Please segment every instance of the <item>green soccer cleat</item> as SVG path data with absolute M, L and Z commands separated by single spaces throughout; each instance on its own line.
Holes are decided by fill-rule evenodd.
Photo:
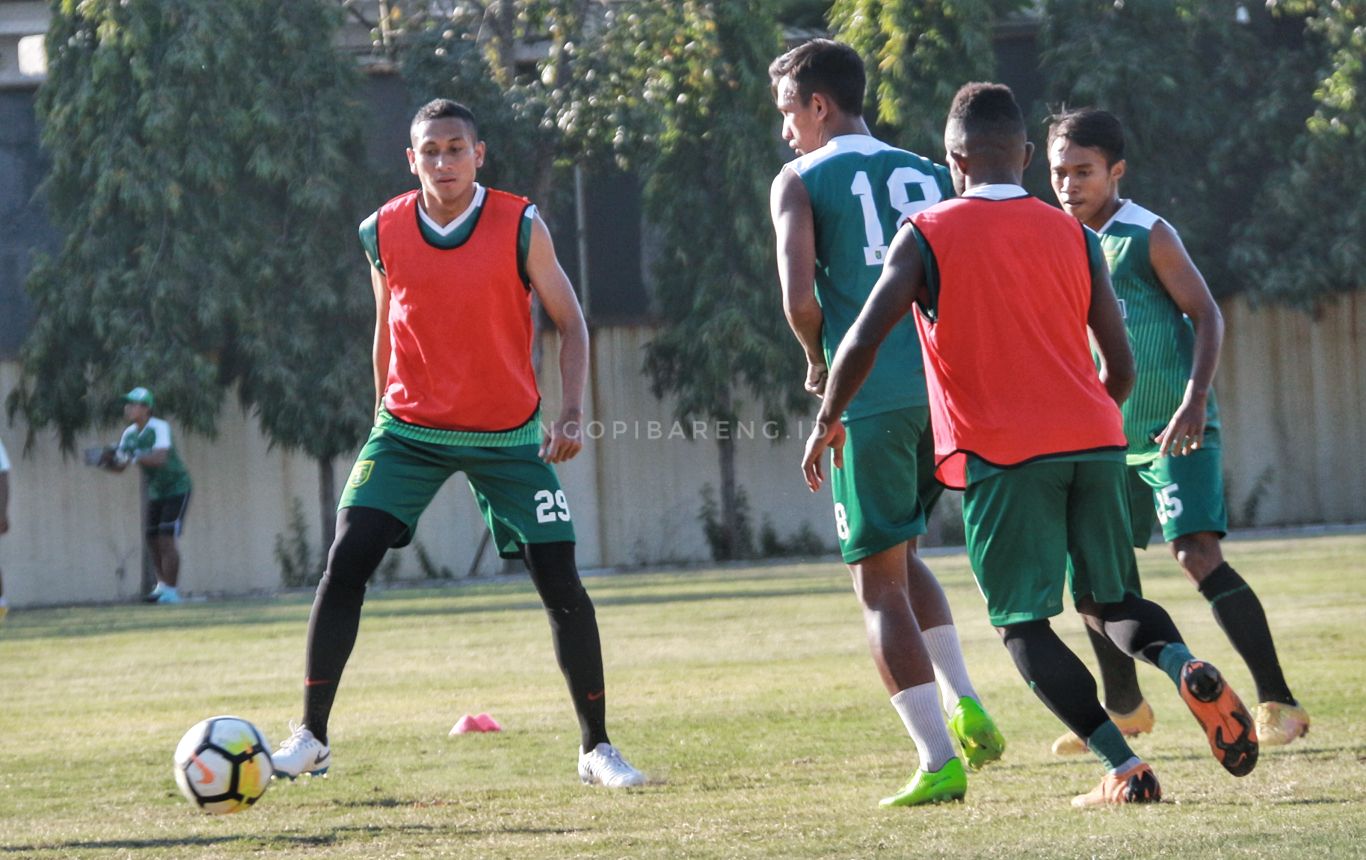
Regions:
M 938 771 L 917 770 L 910 781 L 896 794 L 881 799 L 880 807 L 904 807 L 964 800 L 967 784 L 966 777 L 961 760 L 955 757 L 946 762 Z
M 991 762 L 1001 759 L 1005 749 L 1005 739 L 991 718 L 975 699 L 963 696 L 959 701 L 948 722 L 949 730 L 961 747 L 968 765 L 974 770 L 978 770 Z

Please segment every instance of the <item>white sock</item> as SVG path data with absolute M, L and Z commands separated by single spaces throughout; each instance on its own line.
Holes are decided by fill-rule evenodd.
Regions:
M 1141 764 L 1142 760 L 1138 757 L 1135 754 L 1119 766 L 1106 772 L 1113 774 L 1121 773 L 1136 765 Z
M 967 672 L 955 626 L 950 624 L 922 630 L 922 636 L 930 656 L 945 713 L 952 714 L 960 699 L 966 697 L 980 701 Z
M 935 683 L 925 683 L 901 691 L 891 698 L 891 703 L 901 717 L 917 749 L 921 770 L 937 771 L 950 759 L 955 757 L 955 752 L 937 702 L 938 697 Z

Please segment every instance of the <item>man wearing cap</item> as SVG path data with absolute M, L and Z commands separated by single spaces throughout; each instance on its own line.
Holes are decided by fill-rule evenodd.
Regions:
M 191 479 L 173 445 L 170 427 L 166 421 L 152 416 L 154 398 L 146 387 L 135 387 L 124 396 L 124 416 L 130 423 L 112 453 L 101 464 L 111 471 L 121 472 L 131 464 L 139 465 L 147 476 L 148 498 L 145 523 L 145 534 L 158 580 L 156 586 L 143 600 L 150 603 L 179 603 L 180 599 L 177 589 L 180 558 L 176 542 L 181 530 L 191 491 Z

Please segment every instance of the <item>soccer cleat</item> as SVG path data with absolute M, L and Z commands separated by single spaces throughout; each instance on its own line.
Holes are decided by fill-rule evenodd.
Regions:
M 290 721 L 291 734 L 272 755 L 273 775 L 278 778 L 283 777 L 293 780 L 302 774 L 321 776 L 326 774 L 330 765 L 330 748 L 316 738 L 308 728 Z
M 1116 713 L 1107 709 L 1107 713 L 1123 735 L 1129 737 L 1151 732 L 1155 724 L 1155 715 L 1146 700 L 1141 700 L 1139 706 L 1127 713 Z M 1088 748 L 1085 741 L 1073 732 L 1068 731 L 1054 741 L 1051 749 L 1053 754 L 1059 756 L 1081 755 L 1087 752 Z
M 179 595 L 177 589 L 163 589 L 156 597 L 155 603 L 160 604 L 178 604 L 182 602 L 182 598 Z
M 962 761 L 956 757 L 949 759 L 938 771 L 917 770 L 911 779 L 898 793 L 880 800 L 879 805 L 883 807 L 904 807 L 963 800 L 966 792 L 967 782 Z
M 1088 793 L 1074 797 L 1071 802 L 1073 807 L 1079 808 L 1136 803 L 1155 803 L 1161 800 L 1160 786 L 1150 766 L 1142 761 L 1121 772 L 1106 774 L 1097 787 Z
M 1215 667 L 1203 661 L 1191 659 L 1182 668 L 1178 686 L 1181 696 L 1205 731 L 1213 755 L 1230 774 L 1243 777 L 1254 769 L 1258 758 L 1258 739 L 1252 716 Z
M 150 591 L 142 597 L 142 602 L 150 604 L 154 604 L 159 602 L 164 590 L 163 585 L 159 580 L 151 591 Z
M 636 787 L 646 784 L 646 777 L 626 761 L 615 747 L 608 743 L 600 743 L 591 751 L 585 754 L 580 747 L 578 766 L 578 774 L 583 784 L 600 785 L 610 788 Z
M 1269 746 L 1285 745 L 1307 734 L 1310 727 L 1310 718 L 1306 710 L 1298 703 L 1290 704 L 1269 701 L 1258 704 L 1255 713 L 1256 734 L 1260 745 Z
M 968 766 L 977 771 L 987 764 L 1001 758 L 1005 748 L 1005 739 L 989 715 L 975 699 L 962 696 L 948 722 L 948 728 L 961 747 Z

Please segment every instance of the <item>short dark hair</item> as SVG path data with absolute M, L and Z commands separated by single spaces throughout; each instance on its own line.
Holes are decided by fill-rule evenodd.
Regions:
M 1105 156 L 1108 168 L 1124 158 L 1125 142 L 1123 128 L 1117 117 L 1108 111 L 1092 107 L 1065 110 L 1051 118 L 1047 142 L 1050 151 L 1054 141 L 1061 137 L 1078 146 L 1097 149 Z
M 972 82 L 961 87 L 955 95 L 948 114 L 948 121 L 960 123 L 965 134 L 969 136 L 1000 140 L 1025 135 L 1026 131 L 1023 115 L 1010 88 L 1004 84 L 984 82 Z
M 430 101 L 420 107 L 415 114 L 410 124 L 410 138 L 413 129 L 421 123 L 436 119 L 451 118 L 463 120 L 469 127 L 473 137 L 477 140 L 479 135 L 477 122 L 472 111 L 464 105 L 450 99 L 438 98 Z
M 809 103 L 811 96 L 818 92 L 828 96 L 843 113 L 861 117 L 866 84 L 866 73 L 862 58 L 852 47 L 829 39 L 817 38 L 806 42 L 786 52 L 771 63 L 769 69 L 772 90 L 776 98 L 778 80 L 791 76 L 803 104 Z

